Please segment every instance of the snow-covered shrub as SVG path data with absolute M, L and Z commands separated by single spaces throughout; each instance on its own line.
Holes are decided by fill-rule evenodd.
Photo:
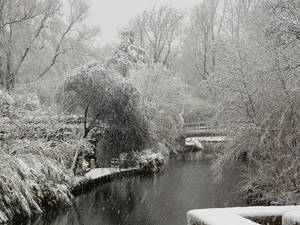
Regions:
M 143 152 L 137 155 L 137 163 L 142 170 L 147 174 L 150 174 L 159 172 L 163 171 L 167 160 L 163 155 L 162 153 L 158 152 L 153 152 L 145 151 L 147 152 Z
M 71 204 L 70 186 L 73 182 L 73 175 L 70 170 L 74 153 L 77 148 L 81 148 L 83 152 L 91 152 L 93 149 L 88 141 L 81 139 L 72 139 L 62 140 L 54 138 L 47 139 L 43 137 L 39 137 L 30 138 L 31 136 L 21 139 L 17 136 L 11 137 L 2 139 L 0 149 L 0 214 L 4 215 L 2 220 L 21 219 L 43 212 L 47 209 L 52 208 L 67 206 Z M 34 130 L 34 125 L 30 127 Z
M 22 104 L 18 104 L 10 95 L 4 94 L 1 100 L 6 107 L 8 113 L 0 115 L 0 223 L 9 220 L 21 220 L 33 215 L 41 213 L 50 208 L 56 208 L 70 205 L 72 196 L 70 192 L 70 186 L 73 182 L 73 175 L 70 170 L 74 153 L 79 148 L 85 153 L 92 152 L 93 148 L 89 142 L 78 137 L 83 136 L 80 132 L 82 121 L 82 117 L 74 116 L 52 115 L 47 110 L 43 110 L 39 107 L 35 108 L 27 108 Z
M 12 117 L 13 115 L 12 110 L 13 112 L 13 105 L 15 102 L 13 98 L 7 93 L 1 89 L 0 90 L 0 116 L 3 117 Z
M 14 104 L 15 101 L 14 100 L 8 93 L 1 89 L 0 90 L 0 100 L 1 104 L 11 105 Z
M 33 92 L 31 92 L 24 94 L 20 94 L 16 96 L 15 97 L 16 104 L 19 109 L 23 109 L 25 111 L 36 111 L 41 109 L 41 105 L 40 100 L 37 94 Z
M 58 208 L 56 207 L 71 205 L 71 200 L 72 196 L 70 192 L 70 186 L 71 180 L 70 175 L 65 168 L 56 161 L 42 156 L 26 154 L 17 156 L 3 155 L 0 156 L 0 216 L 0 222 L 5 222 L 5 220 L 17 219 L 19 220 L 27 218 L 35 214 L 38 214 L 50 208 Z
M 151 174 L 164 171 L 165 165 L 168 161 L 169 155 L 169 150 L 162 144 L 160 143 L 152 149 L 148 149 L 141 152 L 134 152 L 124 153 L 120 155 L 121 162 L 120 166 L 124 168 L 133 167 L 138 167 L 143 170 L 144 174 Z

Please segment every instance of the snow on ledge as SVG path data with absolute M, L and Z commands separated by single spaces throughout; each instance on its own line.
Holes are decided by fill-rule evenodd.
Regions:
M 96 169 L 92 169 L 87 173 L 85 175 L 86 178 L 94 180 L 102 177 L 110 175 L 124 172 L 134 170 L 136 170 L 136 168 L 119 169 L 120 168 L 94 168 Z
M 187 213 L 187 217 L 188 225 L 224 225 L 228 224 L 233 225 L 257 225 L 257 224 L 245 218 L 264 217 L 275 217 L 282 216 L 290 218 L 292 215 L 296 219 L 300 219 L 300 206 L 275 206 L 267 207 L 262 206 L 260 207 L 247 207 L 225 208 L 201 209 L 196 210 L 192 210 Z M 283 225 L 287 225 L 291 223 L 283 223 Z M 291 213 L 290 217 L 288 213 Z
M 226 141 L 227 137 L 225 136 L 210 136 L 206 137 L 198 137 L 198 140 L 201 142 L 222 142 Z
M 207 210 L 207 211 L 203 210 L 203 211 L 198 210 L 188 211 L 187 217 L 188 225 L 240 225 L 258 225 L 258 224 L 236 214 L 231 213 L 224 210 L 210 210 L 212 211 Z
M 282 220 L 284 225 L 291 225 L 300 224 L 300 210 L 296 211 L 294 211 L 288 212 L 283 215 Z

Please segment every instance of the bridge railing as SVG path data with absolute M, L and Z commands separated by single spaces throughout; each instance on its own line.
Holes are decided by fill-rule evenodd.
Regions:
M 198 132 L 210 130 L 218 130 L 220 131 L 224 125 L 230 125 L 241 124 L 239 125 L 253 124 L 253 122 L 252 121 L 244 120 L 240 121 L 225 121 L 222 125 L 217 121 L 202 122 L 188 123 L 183 124 L 182 128 L 182 132 L 185 133 Z
M 216 129 L 219 127 L 215 124 L 204 122 L 199 122 L 197 123 L 185 123 L 182 128 L 182 131 L 185 132 L 199 131 L 204 130 L 211 130 Z

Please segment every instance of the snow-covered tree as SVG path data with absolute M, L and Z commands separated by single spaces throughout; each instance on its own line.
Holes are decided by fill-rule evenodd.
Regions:
M 228 134 L 230 140 L 222 145 L 222 152 L 215 164 L 215 168 L 220 176 L 223 170 L 238 165 L 242 170 L 244 179 L 242 189 L 245 195 L 251 198 L 254 204 L 268 204 L 272 201 L 280 201 L 286 203 L 291 201 L 290 196 L 295 196 L 299 189 L 299 152 L 299 95 L 299 55 L 300 51 L 297 33 L 299 22 L 295 13 L 299 11 L 299 4 L 294 1 L 254 1 L 254 5 L 241 3 L 237 5 L 246 17 L 241 18 L 234 26 L 235 35 L 231 36 L 227 44 L 222 63 L 216 66 L 216 74 L 209 79 L 210 85 L 216 91 L 219 101 L 219 118 L 223 123 L 224 129 Z
M 80 52 L 84 53 L 84 47 L 88 48 L 87 43 L 97 33 L 96 29 L 87 27 L 84 23 L 88 8 L 86 3 L 82 0 L 73 0 L 69 2 L 68 15 L 62 12 L 62 2 L 59 0 L 44 0 L 40 1 L 32 0 L 27 1 L 13 0 L 0 0 L 0 50 L 1 70 L 0 85 L 9 91 L 13 90 L 17 80 L 31 82 L 42 77 L 50 72 L 62 56 L 71 55 L 75 53 L 82 56 Z M 73 62 L 78 57 L 73 55 Z M 57 69 L 61 70 L 61 64 Z
M 135 31 L 136 38 L 141 45 L 146 51 L 146 61 L 151 64 L 154 63 L 160 63 L 168 66 L 168 61 L 173 48 L 175 43 L 180 35 L 180 27 L 182 23 L 184 16 L 183 12 L 175 8 L 166 5 L 159 8 L 154 7 L 146 10 L 139 16 L 132 20 L 129 26 L 131 30 Z
M 84 129 L 83 138 L 86 138 L 90 132 L 95 128 L 103 127 L 103 123 L 108 126 L 105 133 L 106 141 L 110 140 L 111 146 L 107 151 L 116 152 L 114 155 L 121 152 L 136 151 L 142 150 L 148 141 L 148 131 L 147 124 L 144 120 L 143 114 L 138 110 L 139 98 L 140 94 L 133 81 L 119 75 L 115 70 L 104 67 L 97 63 L 91 63 L 75 70 L 65 81 L 63 94 L 65 107 L 69 110 L 78 110 L 84 114 Z
M 143 102 L 142 106 L 146 107 L 145 111 L 151 115 L 148 117 L 152 128 L 152 132 L 158 141 L 169 145 L 174 144 L 174 139 L 178 136 L 178 132 L 182 122 L 180 119 L 180 114 L 184 111 L 186 92 L 186 86 L 178 76 L 171 70 L 160 64 L 155 64 L 150 67 L 146 66 L 138 70 L 133 71 L 130 77 L 135 80 L 141 91 L 141 98 Z
M 120 42 L 115 48 L 113 52 L 113 56 L 107 62 L 108 66 L 112 67 L 118 70 L 121 75 L 125 77 L 128 76 L 129 70 L 131 68 L 137 68 L 143 64 L 145 60 L 144 58 L 145 56 L 145 52 L 144 50 L 136 40 L 135 35 L 133 31 L 123 31 L 120 35 Z

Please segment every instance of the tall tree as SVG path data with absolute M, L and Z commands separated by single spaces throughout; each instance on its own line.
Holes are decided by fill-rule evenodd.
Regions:
M 102 127 L 104 123 L 108 126 L 105 130 L 105 135 L 101 141 L 105 143 L 103 147 L 106 151 L 106 154 L 111 154 L 116 158 L 121 152 L 140 151 L 148 144 L 149 133 L 148 135 L 148 125 L 138 107 L 140 95 L 139 91 L 133 82 L 127 78 L 118 75 L 111 70 L 102 65 L 97 63 L 92 63 L 76 69 L 65 81 L 63 93 L 64 105 L 69 109 L 82 111 L 84 115 L 84 126 L 83 138 L 86 138 L 93 129 L 98 127 Z M 75 172 L 77 166 L 78 156 L 81 150 L 77 148 L 73 161 L 72 170 Z
M 144 50 L 136 40 L 136 39 L 135 35 L 133 31 L 123 31 L 120 35 L 120 43 L 114 48 L 112 57 L 107 61 L 107 65 L 116 69 L 117 69 L 120 74 L 124 77 L 128 76 L 129 70 L 131 68 L 136 68 L 143 64 L 145 60 L 144 58 L 145 56 L 145 52 Z
M 219 0 L 214 0 L 212 1 L 203 1 L 198 5 L 194 6 L 191 13 L 191 18 L 190 25 L 186 29 L 186 33 L 182 47 L 183 51 L 182 57 L 187 59 L 187 65 L 192 69 L 191 73 L 199 77 L 200 80 L 206 80 L 212 72 L 214 72 L 217 62 L 221 57 L 220 53 L 222 48 L 222 34 L 224 22 L 225 13 L 228 6 L 228 1 L 226 0 L 223 1 Z
M 96 34 L 95 30 L 87 29 L 86 26 L 77 26 L 84 21 L 88 8 L 83 0 L 71 0 L 70 3 L 69 15 L 62 15 L 62 4 L 61 0 L 44 0 L 40 1 L 34 0 L 23 1 L 19 0 L 0 0 L 0 43 L 1 47 L 0 54 L 3 66 L 3 71 L 1 74 L 1 86 L 9 91 L 13 90 L 15 86 L 17 76 L 21 74 L 24 71 L 28 72 L 28 68 L 36 68 L 36 61 L 40 61 L 40 55 L 43 54 L 43 58 L 48 60 L 37 70 L 29 71 L 35 73 L 35 77 L 40 78 L 49 72 L 52 67 L 56 64 L 59 57 L 74 49 L 76 43 L 79 45 Z
M 299 166 L 297 162 L 300 156 L 299 147 L 299 89 L 299 39 L 298 35 L 299 27 L 299 0 L 252 1 L 240 0 L 231 2 L 226 19 L 227 31 L 227 41 L 224 46 L 224 56 L 222 62 L 216 65 L 216 73 L 207 80 L 217 93 L 219 106 L 219 119 L 231 140 L 222 146 L 223 150 L 215 164 L 215 168 L 220 169 L 217 174 L 222 175 L 222 169 L 229 169 L 232 165 L 239 167 L 243 173 L 244 181 L 241 190 L 252 199 L 254 204 L 261 204 L 264 199 L 268 201 L 275 199 L 282 202 L 289 202 L 289 193 L 299 193 Z
M 154 7 L 146 10 L 139 16 L 132 21 L 130 27 L 135 32 L 137 36 L 137 40 L 139 40 L 143 48 L 147 50 L 146 53 L 148 63 L 161 63 L 168 66 L 169 57 L 175 42 L 180 35 L 180 26 L 184 17 L 184 13 L 181 11 L 176 9 L 169 6 L 163 6 L 159 8 Z

